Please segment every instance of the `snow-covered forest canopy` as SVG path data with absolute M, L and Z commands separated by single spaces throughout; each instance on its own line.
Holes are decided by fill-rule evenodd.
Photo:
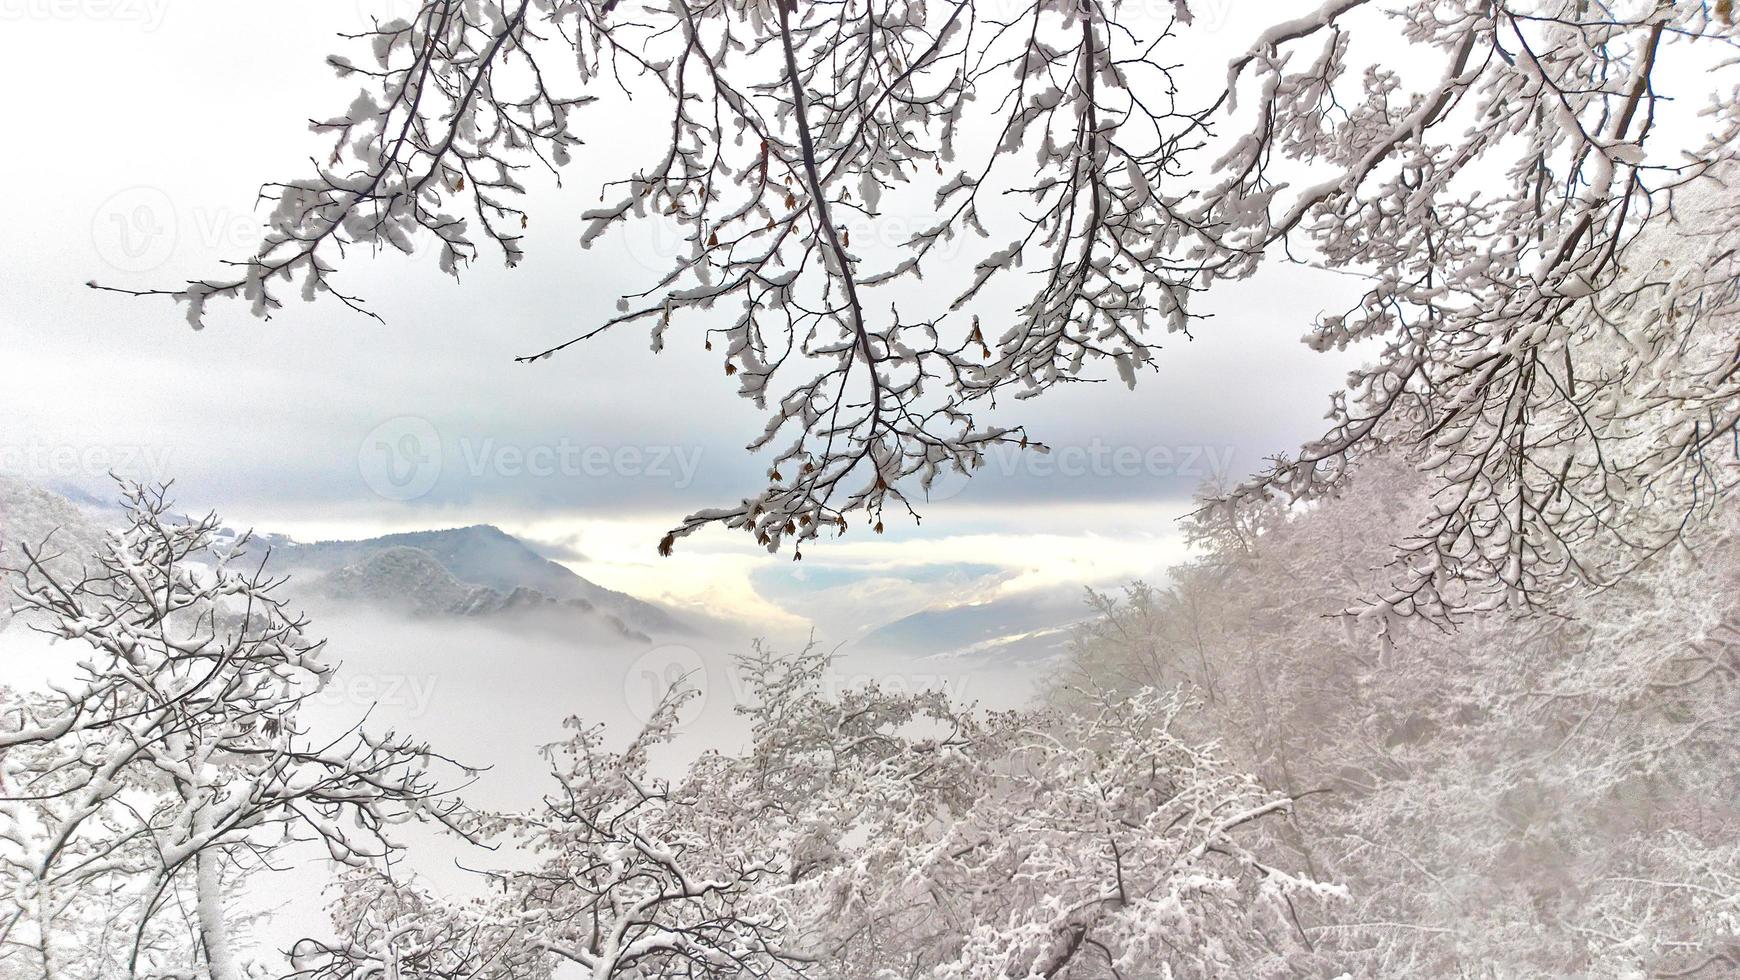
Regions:
M 508 758 L 473 758 L 470 735 L 506 722 L 469 716 L 448 745 L 365 711 L 336 726 L 321 705 L 347 671 L 300 603 L 400 600 L 412 619 L 523 616 L 594 643 L 644 644 L 686 626 L 655 604 L 581 580 L 492 528 L 314 544 L 234 532 L 215 515 L 185 516 L 162 482 L 118 480 L 122 509 L 99 521 L 47 490 L 0 482 L 0 627 L 52 638 L 47 679 L 0 687 L 0 979 L 649 980 L 1145 980 L 1223 977 L 1723 977 L 1740 975 L 1740 528 L 1731 494 L 1740 466 L 1740 51 L 1729 0 L 1365 0 L 1256 4 L 1208 0 L 421 0 L 368 16 L 327 59 L 350 103 L 311 106 L 312 169 L 265 184 L 259 245 L 183 284 L 92 279 L 120 316 L 158 320 L 167 300 L 198 330 L 235 331 L 308 303 L 374 328 L 394 313 L 349 283 L 376 252 L 400 252 L 459 278 L 488 261 L 515 266 L 553 208 L 584 209 L 581 264 L 638 222 L 675 232 L 650 280 L 613 285 L 614 313 L 590 323 L 558 318 L 516 371 L 529 387 L 612 373 L 659 393 L 675 350 L 702 350 L 763 425 L 742 435 L 762 479 L 694 509 L 644 550 L 672 566 L 712 535 L 752 538 L 763 560 L 810 559 L 925 518 L 942 482 L 983 472 L 995 452 L 1048 453 L 1022 413 L 1091 384 L 1108 419 L 1184 345 L 1221 327 L 1203 308 L 1217 292 L 1292 267 L 1348 285 L 1343 307 L 1300 310 L 1282 333 L 1357 362 L 1312 439 L 1200 489 L 1179 511 L 1190 550 L 1152 581 L 1096 590 L 1021 704 L 985 704 L 948 687 L 837 679 L 842 653 L 822 622 L 809 644 L 737 643 L 727 733 L 692 728 L 706 670 L 662 661 L 630 724 L 606 724 L 576 703 L 556 740 L 522 749 L 541 775 L 528 803 L 484 800 L 474 788 Z M 319 868 L 321 915 L 283 943 L 261 898 L 306 867 Z M 652 352 L 598 364 L 585 353 L 630 330 L 650 335 Z M 1260 402 L 1275 381 L 1246 369 L 1218 381 L 1238 402 Z M 610 128 L 656 131 L 651 156 L 623 154 Z M 917 226 L 877 223 L 901 207 L 926 215 Z

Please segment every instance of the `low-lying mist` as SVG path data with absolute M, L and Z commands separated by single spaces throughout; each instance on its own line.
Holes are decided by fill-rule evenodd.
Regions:
M 391 732 L 423 741 L 456 763 L 447 778 L 471 807 L 488 812 L 533 808 L 554 785 L 540 748 L 566 737 L 565 719 L 604 728 L 607 745 L 620 746 L 635 736 L 669 685 L 683 683 L 699 692 L 685 708 L 677 738 L 652 759 L 655 774 L 675 779 L 703 751 L 739 751 L 747 742 L 747 726 L 735 709 L 750 696 L 736 662 L 753 641 L 726 637 L 686 636 L 679 641 L 615 639 L 584 628 L 563 629 L 558 618 L 531 613 L 500 617 L 418 616 L 330 600 L 305 603 L 310 636 L 325 638 L 324 662 L 336 667 L 323 688 L 304 701 L 301 715 L 310 742 L 334 741 L 356 725 L 375 736 Z M 842 646 L 827 684 L 834 691 L 872 683 L 894 691 L 938 690 L 988 709 L 1016 708 L 1030 700 L 1040 669 L 1033 664 L 915 655 Z M 283 950 L 299 938 L 327 932 L 328 887 L 337 868 L 319 846 L 295 847 L 274 861 L 285 873 L 256 877 L 246 903 L 261 915 L 252 925 L 255 943 Z M 510 840 L 479 847 L 433 827 L 408 827 L 399 835 L 407 846 L 395 873 L 423 879 L 449 894 L 474 894 L 486 883 L 478 871 L 523 864 Z M 88 650 L 83 644 L 53 640 L 20 622 L 0 632 L 0 683 L 25 691 L 68 679 Z M 769 639 L 773 648 L 786 651 L 807 641 L 800 635 Z

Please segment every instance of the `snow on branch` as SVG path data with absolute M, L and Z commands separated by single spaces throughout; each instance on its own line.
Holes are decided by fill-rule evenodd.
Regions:
M 777 552 L 859 524 L 879 531 L 889 508 L 916 518 L 933 481 L 947 472 L 971 474 L 997 444 L 1043 450 L 1025 429 L 989 418 L 1002 402 L 1112 375 L 1129 385 L 1154 364 L 1161 336 L 1191 332 L 1197 296 L 1218 281 L 1249 277 L 1275 254 L 1361 277 L 1368 286 L 1355 308 L 1319 319 L 1306 339 L 1320 349 L 1367 343 L 1375 357 L 1332 402 L 1329 431 L 1226 498 L 1235 506 L 1271 493 L 1301 500 L 1335 488 L 1349 459 L 1379 444 L 1398 443 L 1439 479 L 1441 512 L 1403 557 L 1404 573 L 1377 613 L 1439 610 L 1454 582 L 1472 582 L 1482 602 L 1533 602 L 1563 581 L 1602 578 L 1582 557 L 1592 538 L 1621 538 L 1646 553 L 1728 483 L 1709 464 L 1740 412 L 1730 334 L 1735 220 L 1723 186 L 1737 147 L 1730 4 L 1335 0 L 1264 21 L 1228 65 L 1193 65 L 1188 3 L 1154 10 L 1110 0 L 977 4 L 964 0 L 647 0 L 427 0 L 415 14 L 352 38 L 370 57 L 331 61 L 363 88 L 347 111 L 314 124 L 334 145 L 311 178 L 267 187 L 275 203 L 264 242 L 233 276 L 165 290 L 200 325 L 211 300 L 242 298 L 262 317 L 279 307 L 282 282 L 361 306 L 331 283 L 348 248 L 436 246 L 441 265 L 455 275 L 487 243 L 511 265 L 519 256 L 525 171 L 559 169 L 580 142 L 589 101 L 625 93 L 665 137 L 655 155 L 604 183 L 582 244 L 652 215 L 681 229 L 682 244 L 653 285 L 620 297 L 615 314 L 523 358 L 539 362 L 609 330 L 647 329 L 655 352 L 683 332 L 721 358 L 723 372 L 768 418 L 749 448 L 768 455 L 766 485 L 739 501 L 689 514 L 659 545 L 722 524 Z M 875 218 L 910 195 L 935 216 L 899 243 L 851 243 L 851 218 Z M 1692 186 L 1702 187 L 1705 244 L 1659 257 Z M 1669 98 L 1663 64 L 1685 64 L 1710 87 Z M 913 282 L 943 276 L 950 301 L 914 301 Z M 983 245 L 967 262 L 950 262 L 942 244 Z M 1590 353 L 1594 340 L 1623 337 L 1619 353 Z

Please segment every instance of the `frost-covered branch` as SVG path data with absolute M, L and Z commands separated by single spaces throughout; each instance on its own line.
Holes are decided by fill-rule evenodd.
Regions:
M 1604 578 L 1584 557 L 1597 538 L 1647 554 L 1728 484 L 1712 461 L 1740 413 L 1730 332 L 1736 225 L 1725 186 L 1738 142 L 1729 5 L 1555 0 L 1338 0 L 1264 16 L 1229 65 L 1194 60 L 1188 3 L 1153 10 L 1110 0 L 1044 0 L 991 7 L 958 0 L 858 0 L 829 4 L 734 0 L 427 0 L 415 15 L 358 36 L 371 59 L 332 62 L 365 86 L 347 113 L 315 124 L 336 143 L 314 177 L 268 188 L 276 203 L 264 244 L 234 278 L 167 290 L 199 324 L 212 299 L 241 297 L 269 316 L 285 281 L 341 295 L 329 282 L 346 248 L 434 241 L 454 274 L 488 238 L 511 264 L 519 255 L 521 171 L 560 167 L 583 135 L 587 101 L 627 96 L 664 137 L 653 156 L 603 184 L 583 245 L 637 219 L 674 224 L 683 243 L 653 283 L 621 296 L 615 313 L 524 359 L 538 362 L 609 330 L 647 329 L 655 352 L 679 335 L 721 356 L 723 371 L 768 417 L 749 449 L 768 453 L 767 485 L 735 503 L 690 514 L 659 545 L 720 523 L 775 551 L 859 524 L 880 530 L 889 507 L 916 515 L 940 474 L 973 472 L 997 443 L 1043 450 L 996 406 L 1107 373 L 1133 385 L 1165 334 L 1190 332 L 1198 293 L 1284 256 L 1364 278 L 1367 288 L 1354 309 L 1319 320 L 1307 340 L 1320 349 L 1366 343 L 1376 356 L 1333 401 L 1329 431 L 1226 499 L 1243 506 L 1269 493 L 1306 499 L 1336 488 L 1350 458 L 1396 442 L 1436 476 L 1439 511 L 1406 551 L 1396 583 L 1371 614 L 1444 614 L 1454 603 L 1535 602 L 1565 581 Z M 852 243 L 848 226 L 909 208 L 935 215 L 900 241 Z M 1696 209 L 1699 247 L 1660 252 Z M 1668 64 L 1707 89 L 1667 93 Z M 952 301 L 926 300 L 918 279 L 942 277 Z M 1587 344 L 1616 333 L 1626 342 L 1597 357 Z

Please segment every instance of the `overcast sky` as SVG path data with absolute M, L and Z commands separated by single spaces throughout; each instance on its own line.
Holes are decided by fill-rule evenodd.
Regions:
M 1306 268 L 1273 266 L 1255 281 L 1217 288 L 1201 309 L 1215 314 L 1192 341 L 1174 338 L 1134 394 L 1116 384 L 1067 386 L 1010 414 L 1056 450 L 1049 458 L 998 456 L 970 486 L 945 485 L 920 528 L 895 519 L 882 538 L 857 534 L 809 548 L 802 566 L 745 547 L 739 536 L 710 531 L 687 539 L 672 560 L 654 557 L 656 538 L 689 511 L 754 492 L 767 464 L 741 450 L 762 425 L 690 331 L 654 357 L 642 332 L 623 332 L 534 367 L 511 362 L 608 316 L 618 291 L 646 285 L 661 248 L 658 230 L 644 226 L 583 252 L 577 215 L 598 200 L 594 177 L 634 167 L 637 129 L 621 107 L 601 107 L 563 190 L 542 187 L 532 198 L 527 261 L 507 271 L 489 254 L 456 285 L 424 258 L 364 258 L 343 270 L 342 281 L 386 318 L 383 326 L 331 304 L 289 308 L 265 324 L 225 306 L 196 334 L 170 304 L 90 291 L 85 280 L 158 287 L 217 272 L 217 259 L 244 253 L 254 241 L 254 195 L 263 179 L 303 175 L 319 147 L 305 120 L 342 111 L 353 93 L 321 64 L 337 33 L 359 29 L 364 11 L 392 12 L 394 3 L 179 0 L 0 0 L 0 58 L 15 141 L 1 163 L 11 225 L 0 239 L 0 472 L 100 489 L 105 471 L 174 479 L 187 506 L 217 508 L 231 521 L 314 539 L 489 522 L 540 542 L 582 574 L 609 587 L 777 623 L 820 622 L 828 633 L 848 634 L 932 604 L 1154 576 L 1181 556 L 1175 521 L 1202 480 L 1241 477 L 1313 433 L 1349 362 L 1308 352 L 1298 341 L 1313 315 L 1347 294 L 1348 284 Z

